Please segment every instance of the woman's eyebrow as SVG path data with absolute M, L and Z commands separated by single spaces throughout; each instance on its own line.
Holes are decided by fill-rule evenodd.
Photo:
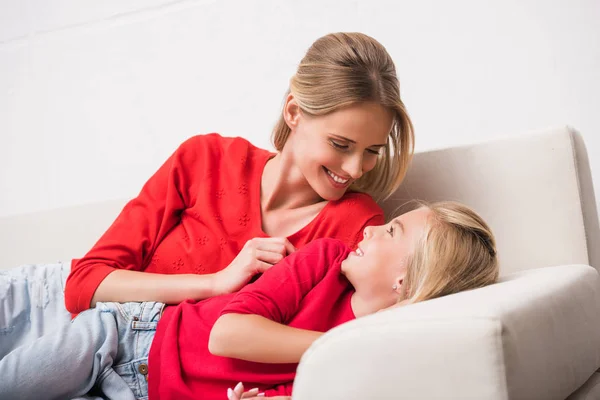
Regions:
M 343 136 L 337 134 L 331 133 L 330 134 L 330 135 L 335 137 L 335 138 L 349 142 L 353 144 L 355 144 L 357 143 L 353 140 Z M 380 148 L 385 146 L 387 144 L 375 144 L 368 147 L 372 148 Z

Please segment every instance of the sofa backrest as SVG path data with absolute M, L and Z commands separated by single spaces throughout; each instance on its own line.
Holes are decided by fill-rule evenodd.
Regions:
M 566 264 L 589 264 L 599 269 L 600 262 L 598 245 L 599 241 L 597 212 L 587 155 L 580 135 L 568 128 L 521 135 L 516 137 L 460 147 L 417 153 L 405 180 L 400 189 L 382 204 L 388 218 L 402 204 L 411 199 L 420 199 L 428 201 L 449 200 L 459 201 L 475 209 L 490 225 L 496 236 L 502 274 L 533 268 Z
M 586 243 L 600 243 L 596 207 L 587 157 L 581 137 L 575 132 L 566 128 L 473 145 L 418 153 L 401 188 L 382 205 L 388 215 L 401 204 L 410 199 L 461 201 L 477 210 L 490 224 L 497 238 L 502 273 L 547 266 L 576 263 L 590 264 L 598 269 L 600 265 L 600 246 L 593 246 Z M 27 263 L 64 261 L 83 256 L 109 226 L 125 204 L 123 199 L 10 217 L 0 219 L 0 269 Z

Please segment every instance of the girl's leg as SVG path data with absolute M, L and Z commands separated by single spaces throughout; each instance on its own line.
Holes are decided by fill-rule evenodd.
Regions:
M 0 359 L 17 347 L 31 343 L 43 335 L 68 323 L 71 317 L 64 305 L 64 285 L 70 270 L 70 263 L 55 263 L 57 264 L 27 265 L 0 272 Z
M 0 360 L 0 393 L 8 399 L 68 399 L 82 397 L 95 386 L 101 390 L 106 399 L 122 400 L 130 400 L 147 397 L 147 366 L 150 347 L 164 304 L 149 302 L 147 303 L 97 303 L 96 308 L 83 312 L 69 324 L 64 325 L 51 333 L 38 339 L 31 344 L 19 347 Z

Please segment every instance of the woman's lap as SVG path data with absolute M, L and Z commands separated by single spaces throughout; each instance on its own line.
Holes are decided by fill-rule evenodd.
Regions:
M 70 270 L 70 263 L 25 265 L 0 272 L 0 359 L 17 347 L 28 343 L 70 321 L 71 317 L 64 304 L 64 286 Z

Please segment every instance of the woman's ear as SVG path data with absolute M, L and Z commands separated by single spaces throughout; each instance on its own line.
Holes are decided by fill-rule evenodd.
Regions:
M 289 128 L 293 130 L 298 124 L 298 121 L 300 117 L 300 108 L 295 99 L 292 93 L 287 96 L 283 110 L 283 116 L 285 121 Z

